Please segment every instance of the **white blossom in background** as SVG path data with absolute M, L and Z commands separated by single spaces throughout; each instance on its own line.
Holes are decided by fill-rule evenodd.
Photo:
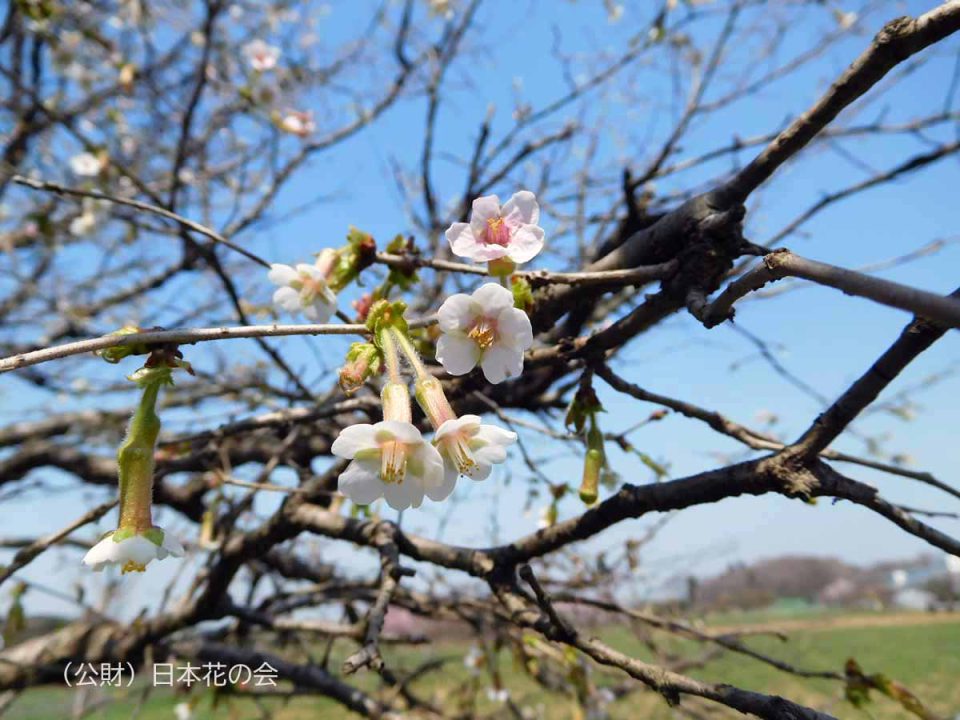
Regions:
M 465 656 L 463 662 L 464 666 L 471 675 L 476 676 L 481 673 L 484 663 L 485 656 L 482 650 L 477 645 L 472 645 Z
M 833 14 L 835 19 L 840 29 L 845 30 L 849 29 L 858 21 L 858 13 L 851 11 L 844 11 L 834 7 Z
M 437 343 L 436 358 L 451 375 L 465 375 L 479 363 L 488 382 L 495 384 L 520 375 L 523 367 L 523 354 L 533 343 L 532 325 L 525 312 L 514 307 L 512 292 L 494 283 L 486 283 L 471 295 L 455 294 L 445 300 L 438 311 L 438 323 L 442 334 Z
M 509 700 L 510 694 L 506 688 L 497 688 L 491 687 L 487 689 L 487 696 L 490 701 L 498 703 L 505 703 Z
M 191 705 L 186 702 L 181 702 L 174 706 L 174 713 L 176 720 L 192 720 L 194 716 Z
M 182 557 L 184 553 L 183 547 L 174 537 L 158 528 L 143 534 L 131 534 L 119 540 L 115 539 L 116 532 L 109 533 L 88 551 L 82 560 L 83 564 L 91 566 L 94 571 L 101 571 L 108 565 L 116 565 L 121 567 L 123 573 L 134 571 L 143 572 L 147 564 L 154 560 L 162 560 L 168 556 Z
M 419 430 L 412 423 L 393 420 L 385 420 L 375 424 L 358 424 L 342 429 L 330 450 L 335 456 L 353 461 L 339 477 L 338 488 L 341 493 L 358 505 L 368 505 L 382 497 L 395 510 L 420 507 L 425 496 L 435 501 L 442 501 L 450 495 L 455 485 L 456 476 L 451 484 L 445 477 L 443 460 L 435 447 L 423 438 Z
M 279 125 L 282 131 L 302 137 L 306 137 L 315 132 L 316 128 L 312 112 L 308 112 L 288 111 L 281 119 Z
M 431 16 L 440 16 L 447 20 L 452 19 L 453 15 L 453 0 L 428 0 L 429 9 Z
M 517 434 L 494 425 L 482 424 L 479 415 L 465 415 L 458 418 L 447 420 L 436 430 L 434 442 L 444 460 L 445 482 L 453 485 L 461 474 L 477 481 L 482 481 L 489 476 L 493 465 L 503 463 L 507 457 L 507 448 L 517 441 Z
M 281 264 L 272 264 L 268 276 L 269 280 L 280 287 L 274 292 L 273 301 L 277 307 L 290 313 L 302 312 L 307 318 L 316 323 L 324 323 L 332 316 L 336 309 L 336 296 L 326 283 L 326 274 L 322 268 L 304 263 L 300 263 L 293 267 Z
M 87 235 L 96 227 L 100 220 L 101 216 L 109 205 L 107 201 L 98 200 L 91 198 L 84 198 L 81 205 L 81 214 L 71 220 L 69 227 L 70 233 L 75 236 L 80 237 Z
M 280 48 L 269 44 L 260 39 L 256 39 L 246 44 L 243 49 L 244 56 L 255 71 L 262 72 L 267 72 L 272 70 L 277 66 L 280 56 Z
M 85 152 L 74 156 L 69 160 L 71 171 L 76 175 L 82 177 L 93 177 L 99 174 L 103 168 L 103 162 L 95 155 L 89 152 Z
M 494 195 L 479 197 L 473 201 L 470 223 L 455 223 L 444 233 L 454 254 L 478 262 L 486 262 L 506 258 L 518 264 L 530 261 L 543 249 L 545 233 L 538 225 L 540 212 L 534 193 L 524 190 L 516 193 L 501 207 L 498 196 Z

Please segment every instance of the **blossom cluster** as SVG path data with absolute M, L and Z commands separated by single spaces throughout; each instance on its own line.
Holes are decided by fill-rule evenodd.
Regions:
M 403 316 L 404 304 L 387 300 L 390 287 L 408 288 L 415 276 L 391 273 L 386 289 L 353 304 L 362 308 L 373 342 L 354 343 L 340 372 L 341 387 L 351 393 L 385 369 L 390 376 L 381 389 L 383 421 L 358 424 L 343 429 L 332 445 L 331 453 L 350 462 L 338 479 L 339 491 L 359 505 L 368 505 L 382 498 L 394 509 L 417 508 L 425 498 L 439 502 L 449 497 L 461 475 L 480 482 L 490 476 L 493 466 L 506 461 L 508 447 L 518 439 L 516 433 L 481 421 L 478 415 L 457 416 L 446 399 L 442 384 L 425 366 Z M 479 366 L 486 381 L 495 384 L 521 376 L 524 354 L 533 344 L 532 324 L 525 311 L 516 306 L 514 292 L 505 285 L 517 264 L 531 261 L 544 246 L 544 231 L 539 226 L 539 206 L 533 193 L 520 190 L 502 205 L 496 195 L 474 199 L 470 221 L 453 223 L 445 234 L 454 255 L 489 264 L 489 275 L 499 277 L 502 284 L 487 282 L 470 294 L 458 293 L 444 299 L 438 310 L 434 358 L 448 374 L 461 377 Z M 272 265 L 268 278 L 279 287 L 272 298 L 278 310 L 301 314 L 317 323 L 327 322 L 336 310 L 338 290 L 359 272 L 344 256 L 344 249 L 322 251 L 314 264 Z M 435 433 L 431 441 L 412 421 L 409 386 L 400 369 L 406 364 L 412 369 L 415 397 Z

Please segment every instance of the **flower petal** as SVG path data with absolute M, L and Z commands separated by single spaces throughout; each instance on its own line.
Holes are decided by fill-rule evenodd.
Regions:
M 299 277 L 295 269 L 289 265 L 281 264 L 271 264 L 268 274 L 268 278 L 272 283 L 283 286 L 288 285 Z
M 86 565 L 92 566 L 95 571 L 102 570 L 105 565 L 117 562 L 117 558 L 119 550 L 118 543 L 113 542 L 112 534 L 105 537 L 93 546 L 83 557 L 82 563 Z
M 426 486 L 425 491 L 426 496 L 432 500 L 438 502 L 445 500 L 450 496 L 455 488 L 459 475 L 457 468 L 451 464 L 448 466 L 444 465 L 444 472 L 440 484 L 434 487 Z
M 445 464 L 442 456 L 435 446 L 425 442 L 421 447 L 416 450 L 416 459 L 414 464 L 420 467 L 420 483 L 431 499 L 442 500 L 450 493 L 448 492 L 441 497 L 434 497 L 431 492 L 440 490 L 446 485 L 447 477 Z
M 326 323 L 331 317 L 335 310 L 335 304 L 331 304 L 322 296 L 318 296 L 316 300 L 312 303 L 302 307 L 303 314 L 314 323 L 321 324 Z
M 368 505 L 382 497 L 386 486 L 379 478 L 379 460 L 358 460 L 354 459 L 338 479 L 338 490 L 356 504 L 361 505 Z
M 440 337 L 437 343 L 436 358 L 442 365 L 447 373 L 454 375 L 463 375 L 469 372 L 476 366 L 481 354 L 480 350 L 476 343 L 467 337 L 445 334 Z
M 479 416 L 469 414 L 460 417 L 451 419 L 444 421 L 436 431 L 434 437 L 437 442 L 442 441 L 445 437 L 462 433 L 467 437 L 473 436 L 480 427 L 481 419 Z
M 496 344 L 485 351 L 480 363 L 486 380 L 493 384 L 497 384 L 509 378 L 517 377 L 521 374 L 523 366 L 523 352 L 500 344 Z
M 421 433 L 412 423 L 400 421 L 387 420 L 379 422 L 373 426 L 375 431 L 375 436 L 380 443 L 385 439 L 395 439 L 400 442 L 411 445 L 423 444 L 423 439 Z M 389 438 L 382 438 L 385 434 Z
M 497 318 L 503 310 L 514 306 L 514 301 L 512 292 L 496 283 L 486 283 L 473 293 L 472 298 L 482 309 L 483 314 L 488 317 Z
M 535 225 L 529 224 L 519 227 L 512 236 L 508 251 L 509 258 L 517 264 L 529 262 L 543 249 L 545 235 L 543 229 Z
M 274 293 L 273 298 L 274 305 L 281 309 L 291 313 L 297 312 L 300 308 L 300 297 L 299 292 L 288 286 L 278 288 Z
M 402 483 L 392 483 L 384 485 L 384 497 L 389 506 L 397 510 L 404 510 L 410 507 L 417 508 L 422 504 L 424 493 L 423 489 L 416 481 L 412 482 L 409 476 Z
M 450 332 L 458 330 L 465 331 L 473 322 L 477 316 L 481 313 L 481 309 L 471 296 L 461 293 L 457 293 L 449 297 L 443 302 L 438 310 L 438 323 L 442 332 Z
M 377 431 L 376 426 L 369 424 L 357 424 L 343 428 L 331 446 L 331 453 L 338 457 L 352 460 L 358 452 L 365 449 L 374 449 L 378 447 L 375 437 Z
M 164 538 L 161 549 L 171 556 L 176 557 L 183 557 L 185 551 L 183 546 L 178 539 L 168 532 L 164 530 Z
M 534 192 L 523 190 L 516 193 L 504 204 L 501 212 L 503 217 L 512 225 L 535 225 L 539 224 L 540 210 Z
M 513 307 L 502 310 L 497 319 L 498 335 L 500 343 L 519 350 L 529 349 L 533 343 L 532 325 L 526 313 L 522 310 Z
M 496 195 L 480 196 L 473 200 L 472 205 L 471 224 L 474 228 L 476 234 L 476 228 L 478 223 L 482 229 L 488 220 L 497 218 L 501 216 L 501 209 L 498 196 Z
M 472 258 L 474 253 L 477 249 L 482 247 L 482 243 L 478 240 L 473 231 L 468 223 L 455 223 L 445 231 L 445 236 L 449 243 L 453 254 L 461 257 Z

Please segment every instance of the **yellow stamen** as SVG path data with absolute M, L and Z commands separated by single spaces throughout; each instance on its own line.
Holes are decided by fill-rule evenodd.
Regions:
M 464 439 L 460 435 L 448 438 L 445 442 L 447 452 L 461 474 L 470 476 L 477 468 L 478 464 Z
M 486 317 L 480 317 L 467 333 L 470 338 L 479 346 L 481 350 L 485 350 L 492 346 L 496 340 L 497 334 L 495 321 Z
M 493 244 L 505 247 L 510 244 L 510 232 L 502 217 L 496 217 L 487 219 L 487 229 L 484 240 L 486 244 Z
M 395 441 L 387 441 L 381 447 L 381 480 L 385 483 L 391 484 L 396 483 L 402 483 L 404 479 L 406 470 L 407 458 L 406 448 L 403 443 Z
M 131 560 L 125 563 L 122 568 L 121 573 L 126 574 L 130 572 L 145 572 L 146 568 L 146 564 L 137 563 Z

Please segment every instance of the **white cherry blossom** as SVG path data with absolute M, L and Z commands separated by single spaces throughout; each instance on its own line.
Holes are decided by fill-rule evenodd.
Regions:
M 277 65 L 280 55 L 280 48 L 269 44 L 260 39 L 255 39 L 244 46 L 243 51 L 244 55 L 252 68 L 259 72 L 267 72 L 273 70 Z
M 316 128 L 312 112 L 288 111 L 281 119 L 279 123 L 280 128 L 285 132 L 301 137 L 306 137 L 312 134 Z
M 332 445 L 331 451 L 335 456 L 353 460 L 339 477 L 338 490 L 358 505 L 367 505 L 382 497 L 393 508 L 399 510 L 420 507 L 425 496 L 437 502 L 447 498 L 454 488 L 456 477 L 450 483 L 445 476 L 443 460 L 436 448 L 424 439 L 418 429 L 412 423 L 395 420 L 385 420 L 375 424 L 358 424 L 343 429 Z
M 494 384 L 520 375 L 523 367 L 523 354 L 533 343 L 532 325 L 525 312 L 514 307 L 512 292 L 494 283 L 486 283 L 471 295 L 455 294 L 445 300 L 438 312 L 438 321 L 442 334 L 437 343 L 436 358 L 451 375 L 463 375 L 469 372 L 479 363 L 487 380 Z
M 492 465 L 504 462 L 507 456 L 506 448 L 517 441 L 517 434 L 494 425 L 482 424 L 479 415 L 465 415 L 458 418 L 447 420 L 436 430 L 434 442 L 444 460 L 445 482 L 453 485 L 461 473 L 474 480 L 479 481 L 486 479 L 492 470 Z
M 269 280 L 280 287 L 274 292 L 273 301 L 277 307 L 290 313 L 302 312 L 307 318 L 317 323 L 324 323 L 332 316 L 336 309 L 336 296 L 327 284 L 326 275 L 322 268 L 301 262 L 294 267 L 282 264 L 272 264 L 268 276 Z
M 498 196 L 494 195 L 479 197 L 473 201 L 470 223 L 454 223 L 445 234 L 454 254 L 478 262 L 486 262 L 506 258 L 515 263 L 528 262 L 540 252 L 544 244 L 544 230 L 538 226 L 540 211 L 534 193 L 525 190 L 515 193 L 501 208 Z
M 182 557 L 184 553 L 182 545 L 171 535 L 158 528 L 154 528 L 143 533 L 130 533 L 119 530 L 108 534 L 89 550 L 82 560 L 83 564 L 91 566 L 94 571 L 101 571 L 108 565 L 119 565 L 123 573 L 132 572 L 143 572 L 147 564 L 154 560 L 162 560 L 168 556 Z M 120 532 L 122 539 L 115 539 Z
M 80 177 L 93 177 L 98 175 L 103 168 L 103 162 L 95 155 L 89 152 L 85 152 L 74 156 L 69 160 L 71 171 L 76 175 Z

